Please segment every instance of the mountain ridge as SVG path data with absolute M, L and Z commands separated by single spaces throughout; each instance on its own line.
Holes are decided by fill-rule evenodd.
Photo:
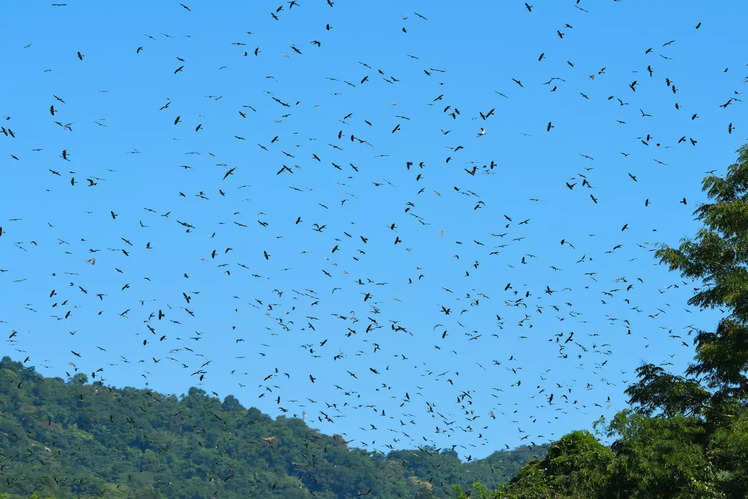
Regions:
M 427 447 L 411 450 L 394 450 L 386 454 L 349 447 L 341 435 L 325 435 L 307 426 L 301 419 L 278 416 L 275 420 L 254 408 L 245 408 L 231 394 L 222 401 L 193 386 L 181 397 L 130 387 L 114 388 L 97 381 L 90 384 L 85 374 L 78 373 L 66 381 L 43 376 L 6 356 L 0 362 L 0 428 L 0 494 L 27 496 L 36 492 L 43 497 L 278 497 L 451 497 L 453 484 L 469 488 L 476 480 L 494 487 L 511 478 L 527 461 L 545 455 L 546 446 L 522 447 L 509 451 L 498 451 L 485 458 L 466 463 L 459 460 L 455 451 Z

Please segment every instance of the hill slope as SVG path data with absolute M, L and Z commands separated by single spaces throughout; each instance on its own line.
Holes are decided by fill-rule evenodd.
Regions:
M 46 378 L 5 356 L 0 363 L 0 492 L 23 495 L 34 493 L 57 497 L 99 496 L 114 497 L 276 497 L 293 498 L 316 497 L 440 497 L 452 495 L 451 486 L 457 484 L 468 487 L 477 480 L 493 488 L 512 477 L 531 458 L 544 455 L 545 447 L 525 448 L 496 453 L 483 460 L 463 464 L 453 451 L 432 449 L 394 451 L 386 455 L 347 447 L 340 435 L 326 436 L 308 427 L 302 420 L 280 417 L 274 420 L 255 409 L 245 409 L 230 395 L 223 402 L 194 387 L 181 398 L 133 388 L 116 389 L 97 383 L 89 384 L 82 373 L 67 382 L 57 378 Z

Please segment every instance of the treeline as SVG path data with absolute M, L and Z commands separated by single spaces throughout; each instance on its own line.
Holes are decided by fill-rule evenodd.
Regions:
M 162 497 L 215 498 L 280 497 L 286 498 L 391 497 L 442 497 L 455 495 L 450 486 L 458 484 L 468 487 L 477 480 L 495 487 L 512 477 L 530 459 L 544 455 L 545 447 L 534 447 L 494 453 L 485 459 L 463 464 L 454 451 L 426 448 L 381 454 L 348 447 L 340 435 L 326 436 L 310 428 L 300 419 L 280 417 L 274 420 L 255 408 L 246 409 L 231 395 L 221 401 L 194 387 L 185 396 L 177 397 L 134 388 L 115 389 L 97 382 L 92 384 L 80 373 L 68 381 L 45 377 L 7 357 L 0 360 L 0 493 L 27 497 L 34 492 L 41 497 L 123 497 L 153 498 Z

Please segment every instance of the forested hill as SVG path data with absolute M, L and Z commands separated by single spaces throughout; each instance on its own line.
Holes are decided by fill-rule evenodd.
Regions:
M 246 497 L 320 498 L 349 497 L 453 497 L 452 484 L 468 488 L 475 481 L 494 487 L 511 478 L 531 458 L 544 455 L 546 447 L 527 447 L 495 453 L 485 459 L 463 464 L 452 450 L 423 449 L 391 452 L 386 455 L 349 447 L 340 435 L 322 435 L 299 419 L 280 417 L 274 420 L 255 408 L 245 409 L 232 395 L 222 401 L 194 387 L 181 398 L 133 388 L 116 389 L 89 380 L 81 373 L 66 382 L 59 378 L 47 378 L 5 356 L 0 363 L 0 497 L 37 493 L 42 497 Z

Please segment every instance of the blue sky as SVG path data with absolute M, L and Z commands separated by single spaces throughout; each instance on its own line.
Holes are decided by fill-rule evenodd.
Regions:
M 661 241 L 673 244 L 698 229 L 691 212 L 705 199 L 698 188 L 706 170 L 724 171 L 746 139 L 743 100 L 748 6 L 735 2 L 541 2 L 474 2 L 467 8 L 448 2 L 361 2 L 302 0 L 299 5 L 238 2 L 148 2 L 110 3 L 72 0 L 62 7 L 38 2 L 5 3 L 0 9 L 4 77 L 0 82 L 0 120 L 15 136 L 0 135 L 0 268 L 2 351 L 50 376 L 96 371 L 108 383 L 182 394 L 191 386 L 237 398 L 274 416 L 295 414 L 325 433 L 342 433 L 356 445 L 371 449 L 455 446 L 462 456 L 481 457 L 506 446 L 549 441 L 625 407 L 624 390 L 639 362 L 665 362 L 678 371 L 692 358 L 690 327 L 709 328 L 719 315 L 686 306 L 693 285 L 657 264 L 651 253 Z

